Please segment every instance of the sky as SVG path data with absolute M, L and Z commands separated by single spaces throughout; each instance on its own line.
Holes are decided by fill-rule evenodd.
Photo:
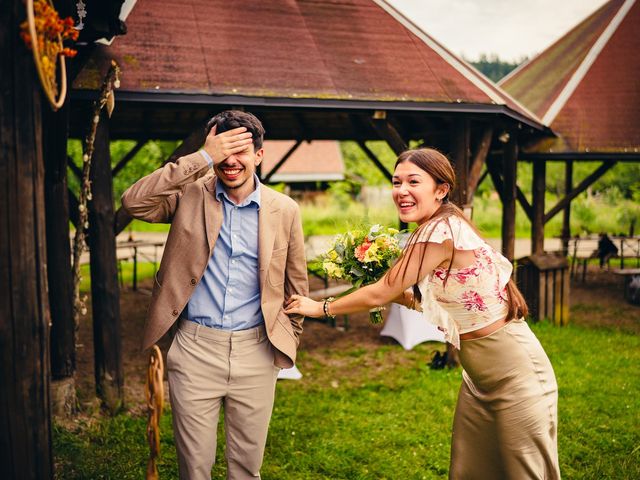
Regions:
M 503 60 L 512 62 L 535 56 L 604 4 L 608 0 L 386 0 L 430 35 L 454 53 L 460 55 L 469 60 L 477 60 L 481 54 L 496 54 Z

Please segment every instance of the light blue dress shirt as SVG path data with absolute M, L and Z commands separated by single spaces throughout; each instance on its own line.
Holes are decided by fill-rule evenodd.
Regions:
M 236 205 L 228 196 L 223 184 L 218 179 L 216 187 L 216 197 L 222 203 L 223 221 L 213 254 L 210 258 L 201 281 L 197 286 L 187 305 L 186 318 L 204 326 L 226 330 L 243 330 L 255 327 L 264 322 L 261 309 L 258 256 L 258 213 L 260 205 L 260 185 L 258 177 L 254 175 L 256 189 L 240 204 Z

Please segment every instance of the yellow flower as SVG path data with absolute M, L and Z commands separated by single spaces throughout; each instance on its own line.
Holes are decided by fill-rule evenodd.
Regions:
M 364 263 L 369 263 L 374 262 L 378 260 L 376 255 L 379 248 L 378 244 L 377 243 L 373 243 L 367 250 L 364 256 Z
M 335 263 L 330 261 L 323 261 L 323 268 L 329 277 L 334 278 L 342 278 L 344 274 L 344 270 L 339 266 Z

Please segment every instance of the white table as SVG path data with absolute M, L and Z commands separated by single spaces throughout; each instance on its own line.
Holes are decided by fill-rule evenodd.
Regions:
M 445 338 L 443 333 L 423 318 L 423 314 L 414 310 L 409 309 L 399 304 L 392 303 L 389 307 L 387 318 L 384 326 L 379 335 L 392 337 L 398 341 L 405 350 L 411 350 L 414 346 L 427 341 L 434 341 L 445 342 Z
M 297 380 L 301 379 L 303 375 L 302 374 L 295 365 L 293 367 L 285 369 L 284 368 L 279 371 L 277 378 L 280 379 L 286 379 Z

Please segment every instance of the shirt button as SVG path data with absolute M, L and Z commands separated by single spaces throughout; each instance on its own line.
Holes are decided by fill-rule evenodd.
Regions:
M 177 316 L 179 312 L 177 311 L 179 310 L 175 309 L 172 311 L 172 315 L 175 316 Z
M 236 260 L 232 260 L 231 263 L 234 264 L 236 263 Z
M 192 286 L 193 285 L 196 285 L 197 281 L 195 278 L 192 278 L 190 282 Z
M 228 290 L 230 293 L 233 292 L 233 288 L 229 287 L 231 288 L 228 288 Z

